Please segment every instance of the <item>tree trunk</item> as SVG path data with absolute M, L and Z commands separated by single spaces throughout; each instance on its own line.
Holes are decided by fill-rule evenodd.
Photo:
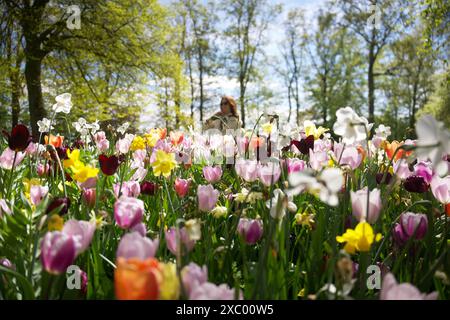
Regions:
M 245 119 L 246 121 L 245 114 L 245 89 L 244 80 L 241 76 L 240 78 L 240 97 L 241 111 L 242 127 L 246 128 L 245 127 Z
M 292 110 L 291 95 L 292 79 L 291 80 L 288 86 L 288 100 L 289 108 L 288 119 L 288 123 L 290 123 Z
M 21 93 L 21 87 L 19 69 L 18 71 L 17 69 L 12 72 L 10 76 L 11 88 L 11 95 L 12 117 L 12 127 L 13 127 L 18 124 L 20 112 L 20 101 L 19 101 Z
M 375 88 L 374 83 L 374 78 L 373 69 L 375 61 L 374 51 L 374 47 L 373 43 L 370 44 L 369 52 L 369 56 L 368 77 L 368 105 L 369 117 L 368 119 L 369 123 L 374 123 L 375 119 L 374 118 L 375 101 L 374 92 Z
M 39 137 L 39 133 L 38 129 L 37 122 L 46 116 L 43 99 L 42 93 L 41 80 L 41 73 L 42 59 L 33 57 L 33 53 L 27 52 L 25 70 L 25 75 L 28 94 L 28 100 L 30 116 L 30 123 L 32 130 L 33 137 L 36 139 Z

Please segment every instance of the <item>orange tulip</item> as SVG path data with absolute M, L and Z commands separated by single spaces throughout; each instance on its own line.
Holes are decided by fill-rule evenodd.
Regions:
M 266 140 L 262 137 L 253 137 L 250 142 L 250 149 L 255 149 L 260 147 L 264 145 L 265 141 Z
M 167 128 L 162 128 L 164 129 L 158 128 L 157 131 L 158 129 L 158 133 L 161 140 L 165 138 L 167 134 Z
M 183 133 L 181 132 L 172 132 L 174 131 L 170 132 L 170 137 L 172 145 L 176 146 L 180 144 L 183 141 L 184 137 Z
M 450 215 L 450 203 L 448 205 L 447 203 L 445 207 L 445 211 L 449 217 Z
M 357 148 L 358 153 L 362 156 L 362 160 L 361 161 L 363 162 L 365 158 L 366 154 L 366 152 L 364 148 L 360 145 L 358 145 Z
M 395 140 L 390 143 L 386 141 L 385 146 L 385 150 L 389 159 L 391 160 L 397 148 L 398 148 L 404 144 L 404 142 L 399 142 Z M 412 152 L 413 151 L 406 151 L 402 149 L 401 149 L 397 151 L 397 152 L 394 159 L 397 161 L 402 158 L 404 157 L 408 157 Z
M 159 264 L 156 259 L 151 258 L 144 260 L 133 258 L 127 259 L 119 257 L 117 261 L 117 267 L 114 274 L 115 284 L 115 290 L 116 298 L 120 300 L 156 300 L 159 296 L 159 283 L 161 275 L 160 276 Z
M 56 148 L 60 148 L 62 145 L 64 138 L 64 136 L 60 136 L 60 135 L 55 136 L 51 134 L 50 133 L 50 137 L 46 135 L 44 138 L 45 142 L 45 144 L 49 144 L 54 146 Z

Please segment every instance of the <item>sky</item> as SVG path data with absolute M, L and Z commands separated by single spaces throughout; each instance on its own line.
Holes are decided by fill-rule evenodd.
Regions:
M 288 11 L 295 8 L 300 8 L 304 10 L 307 23 L 311 23 L 316 12 L 325 2 L 325 0 L 275 0 L 270 3 L 283 5 L 283 11 L 279 16 L 276 21 L 274 21 L 266 32 L 267 40 L 266 44 L 263 48 L 270 61 L 277 61 L 281 56 L 280 51 L 280 47 L 284 32 L 282 26 L 282 22 L 286 19 Z M 267 112 L 274 112 L 281 115 L 281 120 L 286 120 L 288 111 L 287 92 L 282 79 L 276 75 L 276 71 L 268 67 L 264 81 L 265 85 L 277 95 L 273 100 L 275 104 L 268 107 Z M 239 86 L 236 79 L 230 79 L 224 76 L 215 76 L 214 78 L 208 79 L 210 83 L 206 89 L 217 94 L 217 109 L 219 108 L 220 98 L 221 95 L 230 95 L 237 98 L 239 94 Z M 149 106 L 141 117 L 142 126 L 148 126 L 149 122 L 152 118 L 152 110 L 156 113 L 156 108 Z M 218 111 L 211 107 L 206 113 L 207 117 Z M 159 0 L 163 4 L 168 4 L 173 0 Z M 249 115 L 253 118 L 258 118 L 257 113 Z M 256 86 L 250 83 L 249 86 L 250 90 Z M 305 100 L 305 94 L 301 92 L 302 100 Z

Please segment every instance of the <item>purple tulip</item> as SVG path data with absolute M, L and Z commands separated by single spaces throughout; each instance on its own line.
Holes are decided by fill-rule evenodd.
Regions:
M 239 221 L 237 229 L 238 232 L 242 237 L 246 243 L 252 245 L 256 243 L 257 241 L 261 239 L 263 232 L 263 224 L 261 220 L 259 219 L 253 219 L 241 218 Z
M 206 266 L 201 267 L 196 264 L 192 262 L 187 265 L 181 270 L 181 276 L 183 285 L 186 293 L 188 297 L 189 297 L 192 290 L 196 287 L 203 284 L 203 283 L 207 282 L 208 278 L 208 272 Z
M 135 197 L 135 198 L 139 196 L 141 192 L 140 185 L 137 181 L 123 181 L 121 189 L 120 187 L 120 183 L 114 184 L 113 189 L 114 189 L 114 193 L 118 198 L 119 196 L 119 191 L 120 189 L 121 196 L 131 197 Z
M 211 167 L 213 166 L 207 166 L 203 167 L 203 174 L 205 178 L 208 183 L 214 183 L 219 182 L 222 176 L 222 168 L 219 166 Z
M 204 283 L 200 285 L 195 287 L 191 292 L 190 296 L 190 300 L 234 300 L 235 289 L 229 288 L 226 284 L 216 285 L 212 283 L 208 282 L 204 282 Z M 242 299 L 242 293 L 240 293 L 240 299 Z
M 450 176 L 445 176 L 447 177 L 441 178 L 437 175 L 432 179 L 431 184 L 431 189 L 434 196 L 440 203 L 445 204 L 449 204 L 450 202 Z
M 91 242 L 95 231 L 96 230 L 96 226 L 95 222 L 85 221 L 81 221 L 73 219 L 69 219 L 64 225 L 62 232 L 67 235 L 74 238 L 77 249 L 77 255 L 83 252 L 87 249 Z
M 431 184 L 430 183 L 433 177 L 433 171 L 429 163 L 421 161 L 422 162 L 418 162 L 414 167 L 414 174 L 423 178 L 427 184 Z
M 76 256 L 76 241 L 71 236 L 59 231 L 54 231 L 52 232 L 47 232 L 42 241 L 41 246 L 41 261 L 43 266 L 46 271 L 52 274 L 60 274 L 66 271 L 67 267 L 71 265 L 74 261 Z
M 428 220 L 426 214 L 418 214 L 410 212 L 404 212 L 400 217 L 400 222 L 395 224 L 393 231 L 393 236 L 394 240 L 398 245 L 403 246 L 413 235 L 415 239 L 419 240 L 424 238 L 428 229 Z
M 352 212 L 354 217 L 359 221 L 365 219 L 368 223 L 372 224 L 376 222 L 379 216 L 381 209 L 382 205 L 381 201 L 380 190 L 376 188 L 370 191 L 369 200 L 369 209 L 367 214 L 367 196 L 368 194 L 367 187 L 362 189 L 355 192 L 351 191 Z
M 158 188 L 158 185 L 152 182 L 148 181 L 145 181 L 140 184 L 141 193 L 145 195 L 151 195 L 149 196 L 155 195 L 156 192 Z
M 139 233 L 141 236 L 145 237 L 147 233 L 147 230 L 145 224 L 141 222 L 133 226 L 130 230 L 131 232 L 135 231 Z
M 404 183 L 404 186 L 407 191 L 417 193 L 422 193 L 427 192 L 429 188 L 429 184 L 426 181 L 422 176 L 414 175 L 407 177 Z
M 197 190 L 198 202 L 199 210 L 201 211 L 208 212 L 212 210 L 215 206 L 218 200 L 219 195 L 219 191 L 213 188 L 213 186 L 211 185 L 203 186 L 205 185 L 199 185 Z
M 382 287 L 380 293 L 380 300 L 435 300 L 438 298 L 438 294 L 439 293 L 435 292 L 428 294 L 421 293 L 416 287 L 409 283 L 404 283 L 398 284 L 393 274 L 389 272 L 383 279 Z
M 138 232 L 132 232 L 124 235 L 120 241 L 116 254 L 116 258 L 122 257 L 126 259 L 133 258 L 144 260 L 148 258 L 153 258 L 155 255 L 159 245 L 159 239 L 152 240 L 146 237 L 141 236 Z
M 132 197 L 123 196 L 118 199 L 114 205 L 114 216 L 117 224 L 120 228 L 124 229 L 128 229 L 132 227 L 141 222 L 144 212 L 144 205 L 143 201 Z
M 177 255 L 177 228 L 173 227 L 172 227 L 166 231 L 165 232 L 165 236 L 167 247 L 172 254 Z M 185 250 L 181 250 L 182 252 L 183 253 L 191 251 L 194 248 L 196 241 L 190 239 L 188 234 L 185 228 L 184 227 L 180 229 L 179 230 L 179 238 L 180 236 L 179 242 L 181 243 Z
M 9 259 L 5 258 L 1 258 L 0 261 L 0 266 L 2 266 L 9 269 L 15 269 L 14 266 Z

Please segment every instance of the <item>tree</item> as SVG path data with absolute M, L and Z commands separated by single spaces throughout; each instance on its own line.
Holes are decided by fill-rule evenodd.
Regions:
M 129 104 L 123 91 L 131 86 L 139 80 L 166 77 L 181 64 L 170 37 L 173 28 L 168 23 L 169 12 L 155 0 L 114 0 L 110 1 L 104 0 L 95 1 L 81 0 L 76 1 L 62 0 L 55 4 L 47 0 L 36 0 L 32 3 L 27 0 L 0 0 L 6 2 L 8 13 L 20 24 L 25 41 L 25 74 L 30 115 L 30 122 L 34 137 L 38 135 L 37 121 L 46 115 L 45 101 L 42 90 L 43 71 L 53 76 L 54 83 L 63 83 L 62 87 L 74 89 L 74 100 L 86 109 L 100 106 L 99 114 L 106 115 L 107 120 L 116 117 L 123 118 L 122 110 Z M 80 28 L 75 24 L 79 13 Z M 135 95 L 139 95 L 139 90 L 135 90 Z M 66 81 L 72 75 L 71 81 Z
M 338 2 L 343 14 L 343 24 L 352 30 L 365 44 L 367 52 L 367 84 L 368 114 L 369 122 L 375 122 L 375 92 L 376 88 L 375 77 L 382 74 L 377 74 L 374 68 L 382 51 L 396 36 L 398 28 L 406 16 L 405 11 L 408 7 L 407 1 L 402 0 L 398 1 L 388 0 L 371 0 L 367 2 L 366 0 L 339 0 Z
M 257 71 L 257 61 L 261 53 L 265 33 L 270 23 L 281 11 L 281 6 L 277 5 L 270 5 L 267 0 L 225 0 L 221 3 L 225 15 L 228 19 L 229 23 L 225 30 L 224 35 L 227 42 L 226 54 L 231 58 L 228 65 L 229 73 L 232 77 L 237 77 L 239 84 L 239 101 L 241 109 L 241 118 L 243 127 L 245 127 L 246 121 L 246 92 L 249 81 L 254 78 Z
M 304 32 L 305 28 L 305 22 L 304 11 L 300 9 L 292 9 L 288 14 L 287 19 L 284 23 L 285 35 L 285 41 L 283 41 L 282 52 L 283 59 L 286 67 L 286 70 L 284 74 L 288 93 L 289 112 L 288 121 L 289 122 L 291 118 L 291 100 L 294 100 L 296 108 L 296 121 L 299 125 L 300 97 L 299 91 L 300 89 L 300 83 L 301 71 L 305 42 L 305 36 Z

